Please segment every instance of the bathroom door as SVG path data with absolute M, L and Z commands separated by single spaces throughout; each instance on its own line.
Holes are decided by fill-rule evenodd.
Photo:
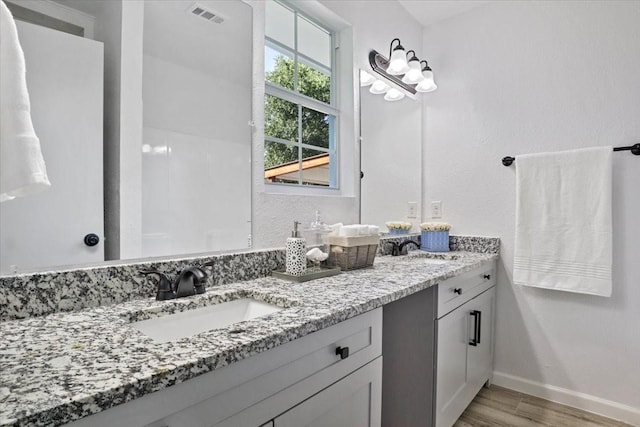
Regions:
M 39 138 L 50 181 L 52 186 L 39 194 L 0 203 L 0 273 L 4 274 L 71 264 L 84 264 L 104 260 L 103 231 L 103 169 L 102 152 L 103 128 L 103 43 L 27 23 L 17 22 L 19 37 L 25 56 L 28 88 L 34 127 Z M 91 232 L 101 238 L 97 245 L 89 246 L 84 243 L 84 237 Z

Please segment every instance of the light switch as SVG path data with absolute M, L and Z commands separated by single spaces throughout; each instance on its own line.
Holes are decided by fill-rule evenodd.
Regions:
M 408 213 L 407 217 L 410 218 L 417 218 L 417 202 L 408 202 Z
M 440 201 L 432 201 L 431 204 L 431 217 L 435 219 L 436 218 L 442 218 L 442 202 Z

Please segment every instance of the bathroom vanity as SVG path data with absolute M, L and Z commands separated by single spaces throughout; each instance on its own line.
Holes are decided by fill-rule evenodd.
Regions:
M 485 383 L 490 382 L 493 368 L 493 334 L 495 271 L 495 262 L 487 262 L 465 273 L 445 280 L 434 286 L 383 306 L 383 369 L 382 426 L 424 426 L 451 427 Z
M 400 301 L 438 290 L 452 280 L 465 278 L 480 268 L 492 268 L 498 256 L 496 252 L 456 252 L 457 259 L 438 262 L 400 257 L 380 256 L 372 268 L 353 271 L 336 276 L 298 284 L 267 277 L 212 286 L 204 294 L 172 301 L 137 299 L 116 304 L 0 322 L 3 341 L 0 345 L 0 379 L 2 384 L 0 425 L 48 425 L 97 426 L 103 425 L 154 426 L 292 426 L 307 425 L 380 426 L 382 410 L 383 367 L 392 356 L 385 354 L 385 309 Z M 158 342 L 131 326 L 137 321 L 170 315 L 247 297 L 279 306 L 279 311 L 261 317 L 166 342 Z M 438 318 L 432 317 L 431 331 L 438 340 L 438 349 L 447 347 L 439 339 L 446 327 L 446 315 L 434 304 Z M 476 311 L 472 297 L 466 304 L 455 295 L 460 304 L 442 300 L 450 315 L 466 305 Z M 462 284 L 462 296 L 477 294 L 488 285 L 473 286 Z M 481 343 L 490 343 L 490 333 L 482 329 Z M 492 316 L 482 311 L 483 323 Z M 464 322 L 473 326 L 467 313 Z M 441 389 L 430 389 L 438 395 Z

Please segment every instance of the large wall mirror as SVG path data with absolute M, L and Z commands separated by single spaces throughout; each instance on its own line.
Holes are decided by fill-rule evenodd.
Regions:
M 240 0 L 109 0 L 53 0 L 45 2 L 26 0 L 6 1 L 15 17 L 25 57 L 33 120 L 41 145 L 52 187 L 41 194 L 0 203 L 0 275 L 99 263 L 110 260 L 182 255 L 249 247 L 251 239 L 252 6 Z
M 420 101 L 407 98 L 397 101 L 386 101 L 383 95 L 370 93 L 370 85 L 365 85 L 361 76 L 360 98 L 361 154 L 361 223 L 378 225 L 381 231 L 386 231 L 385 222 L 390 221 L 405 221 L 413 223 L 415 232 L 420 222 L 421 214 L 421 192 L 422 134 Z

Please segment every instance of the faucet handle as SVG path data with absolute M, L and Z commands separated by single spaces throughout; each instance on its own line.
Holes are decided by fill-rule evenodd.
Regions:
M 198 268 L 204 272 L 212 277 L 214 276 L 214 268 L 216 264 L 217 263 L 215 259 L 208 261 L 198 266 Z M 204 277 L 204 282 L 206 282 L 207 277 Z M 210 267 L 210 270 L 207 270 L 206 267 Z M 202 286 L 204 287 L 204 283 L 203 284 Z
M 156 300 L 167 300 L 176 298 L 176 294 L 167 275 L 157 270 L 141 270 L 140 273 L 146 276 L 153 274 L 158 276 Z
M 201 294 L 205 293 L 205 289 L 206 281 L 208 276 L 204 270 L 201 266 L 195 266 L 187 269 L 187 270 L 192 272 L 194 276 L 194 286 L 196 294 Z

